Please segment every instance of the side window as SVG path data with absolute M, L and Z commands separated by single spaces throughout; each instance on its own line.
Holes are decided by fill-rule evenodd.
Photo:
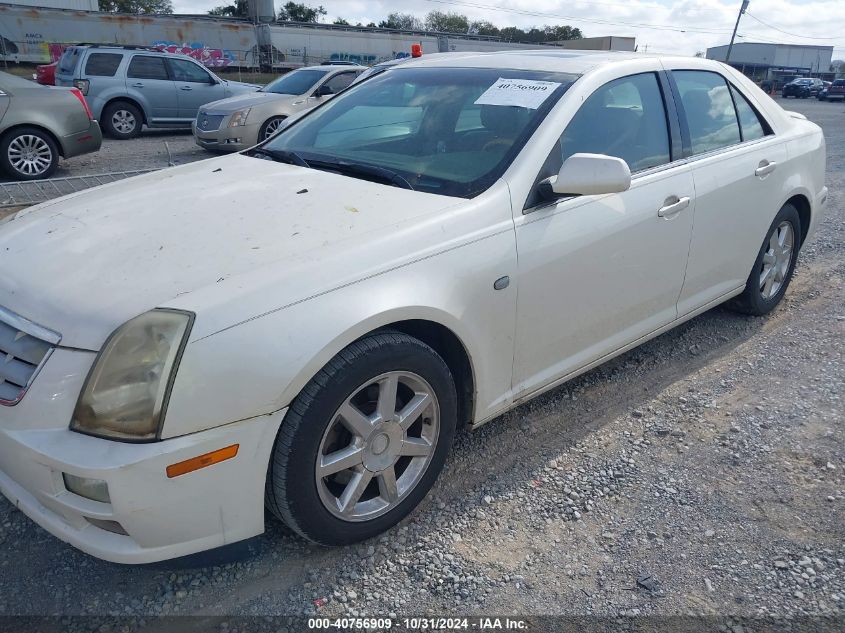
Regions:
M 325 85 L 329 86 L 335 94 L 345 89 L 353 82 L 357 75 L 355 72 L 346 72 L 338 74 L 326 81 Z
M 132 58 L 127 71 L 127 77 L 133 79 L 168 80 L 169 78 L 163 57 L 158 57 L 137 55 Z
M 672 71 L 678 87 L 689 130 L 693 155 L 700 154 L 737 144 L 741 139 L 740 130 L 733 102 L 726 81 L 719 74 L 705 71 Z
M 88 76 L 96 76 L 113 77 L 115 74 L 122 60 L 122 55 L 111 53 L 91 53 L 88 58 L 85 67 L 84 74 Z
M 210 84 L 211 80 L 211 75 L 204 69 L 192 62 L 185 60 L 174 59 L 170 58 L 169 61 L 173 75 L 175 81 Z
M 653 73 L 644 73 L 614 80 L 595 91 L 584 103 L 568 125 L 560 140 L 560 161 L 557 168 L 571 155 L 582 152 L 603 154 L 624 159 L 628 164 L 632 173 L 670 162 L 670 146 L 666 112 L 657 76 Z
M 743 95 L 734 87 L 730 85 L 730 89 L 733 96 L 740 124 L 742 140 L 747 141 L 758 139 L 766 136 L 766 127 L 761 120 L 757 113 Z

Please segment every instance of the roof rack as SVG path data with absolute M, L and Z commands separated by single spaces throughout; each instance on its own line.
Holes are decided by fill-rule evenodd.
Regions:
M 143 50 L 161 52 L 159 48 L 153 46 L 143 45 L 131 45 L 111 43 L 101 43 L 82 42 L 74 44 L 74 46 L 83 46 L 93 48 L 115 48 L 131 50 Z

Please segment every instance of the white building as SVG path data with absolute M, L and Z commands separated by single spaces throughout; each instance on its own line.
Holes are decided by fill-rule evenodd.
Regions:
M 833 46 L 804 45 L 740 42 L 734 44 L 729 62 L 733 66 L 752 78 L 759 79 L 777 79 L 785 76 L 829 74 L 833 51 Z M 728 45 L 707 48 L 706 58 L 724 62 Z

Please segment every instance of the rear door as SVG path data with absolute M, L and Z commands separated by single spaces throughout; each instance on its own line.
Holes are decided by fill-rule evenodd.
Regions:
M 141 103 L 152 121 L 164 122 L 178 118 L 178 105 L 176 85 L 171 79 L 163 56 L 135 54 L 131 59 L 127 68 L 126 79 L 127 94 Z
M 225 98 L 225 88 L 205 68 L 189 59 L 168 58 L 167 60 L 177 91 L 179 118 L 192 120 L 196 118 L 198 110 L 203 104 Z
M 696 195 L 694 224 L 686 275 L 678 306 L 679 315 L 723 298 L 725 294 L 744 286 L 770 224 L 781 206 L 786 174 L 787 151 L 783 142 L 745 96 L 719 73 L 700 70 L 673 70 L 670 74 L 673 80 L 685 143 L 685 151 L 691 163 Z

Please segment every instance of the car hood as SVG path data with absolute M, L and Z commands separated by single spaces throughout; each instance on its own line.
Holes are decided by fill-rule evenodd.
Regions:
M 266 92 L 249 92 L 206 104 L 201 107 L 202 112 L 224 113 L 228 113 L 273 102 L 295 101 L 303 98 L 302 96 L 292 95 L 284 95 Z
M 262 87 L 259 85 L 242 82 L 227 80 L 222 80 L 228 91 L 234 94 L 250 93 L 258 90 Z
M 348 271 L 354 269 L 367 232 L 390 236 L 399 223 L 412 222 L 460 202 L 454 198 L 416 192 L 338 175 L 234 154 L 135 177 L 76 194 L 23 211 L 13 219 L 0 224 L 0 305 L 62 335 L 62 345 L 96 351 L 114 329 L 136 315 L 176 300 L 179 306 L 195 309 L 190 297 L 213 295 L 216 302 L 230 301 L 235 287 L 242 289 L 257 271 L 283 277 L 294 269 L 290 262 L 306 259 L 315 275 L 323 257 L 340 258 Z M 273 297 L 282 303 L 306 297 Z M 234 278 L 238 280 L 234 287 L 220 282 Z

